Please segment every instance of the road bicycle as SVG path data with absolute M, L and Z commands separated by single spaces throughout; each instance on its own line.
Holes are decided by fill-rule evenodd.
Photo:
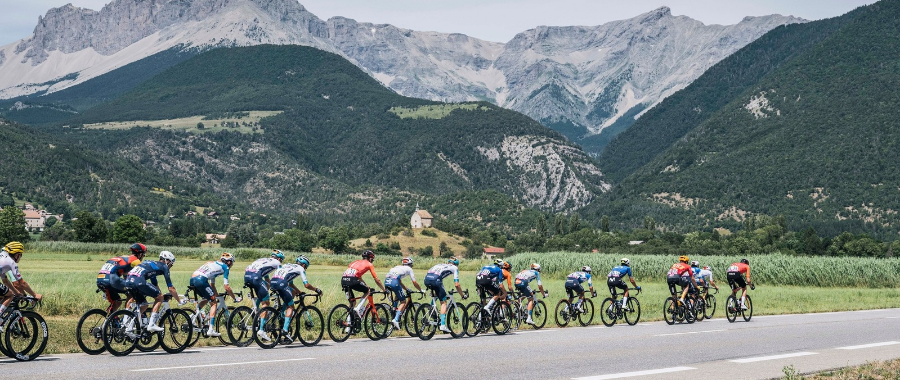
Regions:
M 158 339 L 159 345 L 168 353 L 179 353 L 188 347 L 192 340 L 194 330 L 188 313 L 180 309 L 174 309 L 170 307 L 171 295 L 165 294 L 159 313 L 160 317 L 158 322 L 164 331 L 159 332 L 150 332 L 148 328 L 146 313 L 139 312 L 141 304 L 133 302 L 131 307 L 127 309 L 116 311 L 107 318 L 103 325 L 101 337 L 107 351 L 116 356 L 125 356 L 132 352 L 139 343 L 144 347 L 148 344 L 152 344 L 153 339 Z M 134 290 L 129 290 L 130 296 L 139 300 L 142 296 Z
M 713 294 L 717 294 L 719 290 L 714 288 L 714 293 L 709 293 L 708 289 L 707 289 L 703 298 L 703 302 L 704 306 L 703 313 L 705 319 L 711 319 L 715 312 L 717 304 L 717 300 Z
M 725 308 L 726 317 L 731 324 L 736 320 L 738 315 L 741 315 L 745 322 L 749 322 L 752 317 L 753 311 L 753 307 L 751 297 L 747 293 L 745 302 L 746 310 L 742 309 L 740 305 L 739 298 L 735 296 L 737 291 L 733 290 L 731 295 L 727 296 Z M 755 290 L 755 285 L 751 283 L 749 286 L 751 290 Z
M 431 295 L 432 299 L 430 303 L 420 305 L 415 314 L 414 321 L 415 329 L 418 337 L 423 340 L 429 340 L 434 336 L 440 324 L 440 312 L 441 304 L 436 291 L 431 289 Z M 460 303 L 455 301 L 453 296 L 458 293 L 455 289 L 448 292 L 446 320 L 446 325 L 449 330 L 452 337 L 457 338 L 465 336 L 465 326 L 467 322 L 467 315 L 466 308 Z M 469 290 L 465 290 L 462 294 L 464 298 L 468 298 Z
M 469 336 L 475 336 L 480 333 L 485 332 L 490 328 L 490 320 L 484 321 L 481 320 L 481 311 L 487 300 L 486 294 L 482 289 L 478 289 L 479 300 L 470 302 L 466 307 L 466 310 L 469 320 L 465 325 L 465 333 Z
M 381 301 L 387 299 L 387 292 L 377 292 L 373 291 L 358 297 L 348 299 L 348 304 L 336 304 L 329 313 L 327 324 L 329 335 L 334 342 L 344 342 L 351 336 L 364 331 L 371 340 L 378 340 L 386 337 L 391 324 L 390 309 L 384 304 L 375 303 L 374 305 L 369 305 L 366 298 L 370 295 L 382 295 Z M 359 301 L 362 306 L 350 307 L 350 302 Z M 360 307 L 364 308 L 362 312 L 357 312 Z
M 41 305 L 40 300 L 27 296 L 15 296 L 4 315 L 0 319 L 0 331 L 3 335 L 3 339 L 0 343 L 0 350 L 5 355 L 18 361 L 31 361 L 38 357 L 45 349 L 48 339 L 48 327 L 42 316 L 32 310 Z
M 258 313 L 256 306 L 257 295 L 254 288 L 245 283 L 243 287 L 248 290 L 249 296 L 253 302 L 251 307 L 243 305 L 236 307 L 230 311 L 230 316 L 225 326 L 227 331 L 228 339 L 231 343 L 237 347 L 244 347 L 248 346 L 256 340 L 256 329 L 254 329 L 254 324 L 257 319 Z M 276 305 L 271 308 L 280 307 L 280 296 L 271 288 L 269 299 L 271 304 Z
M 594 317 L 594 306 L 591 298 L 596 298 L 598 293 L 592 292 L 590 298 L 584 298 L 579 308 L 576 303 L 574 303 L 567 298 L 563 298 L 556 304 L 555 315 L 556 322 L 559 327 L 565 327 L 573 320 L 577 320 L 581 326 L 589 326 Z
M 695 314 L 697 310 L 694 301 L 689 297 L 684 298 L 686 299 L 682 303 L 676 295 L 672 295 L 664 301 L 663 309 L 664 319 L 667 324 L 672 325 L 677 322 L 686 322 L 690 325 L 696 321 L 696 316 Z
M 521 292 L 515 291 L 515 300 L 512 304 L 513 314 L 513 329 L 518 330 L 521 325 L 527 321 L 529 314 L 528 306 L 530 299 L 534 297 L 534 303 L 532 311 L 532 319 L 534 323 L 530 325 L 536 330 L 543 328 L 546 323 L 548 317 L 548 313 L 546 305 L 543 300 L 539 300 L 534 296 L 538 293 L 534 291 L 531 298 Z M 547 299 L 549 292 L 545 292 L 542 297 Z
M 486 300 L 492 298 L 487 296 L 483 290 L 479 288 L 479 293 L 482 303 L 472 303 L 467 308 L 467 313 L 469 316 L 465 329 L 467 335 L 474 336 L 481 333 L 485 333 L 492 328 L 497 335 L 504 335 L 511 329 L 516 317 L 509 299 L 509 295 L 505 298 L 499 299 L 488 309 L 482 304 Z
M 415 337 L 418 336 L 415 325 L 415 313 L 422 304 L 413 300 L 413 295 L 418 295 L 418 300 L 424 299 L 425 291 L 411 291 L 407 290 L 407 297 L 405 301 L 406 305 L 400 316 L 399 323 L 404 331 L 411 337 Z M 393 306 L 394 302 L 396 302 L 394 292 L 390 292 L 390 304 L 384 304 L 393 312 L 390 316 L 392 319 L 396 310 Z M 392 323 L 388 329 L 387 336 L 391 335 L 395 329 Z
M 76 330 L 76 340 L 80 348 L 86 353 L 90 355 L 97 355 L 106 351 L 106 345 L 102 337 L 103 324 L 107 321 L 108 312 L 112 306 L 111 303 L 107 310 L 97 309 L 88 310 L 79 320 Z M 140 339 L 136 344 L 136 348 L 142 352 L 150 352 L 159 347 L 160 343 L 157 334 L 153 334 Z M 126 305 L 126 309 L 136 313 L 142 308 L 150 304 L 146 303 L 139 304 L 131 302 Z M 145 324 L 149 319 L 149 315 L 147 311 L 142 312 L 142 320 Z M 122 320 L 116 320 L 114 324 L 120 324 Z M 102 298 L 106 299 L 104 295 Z
M 209 311 L 211 307 L 209 301 L 202 310 L 199 306 L 202 301 L 197 297 L 195 286 L 189 286 L 183 295 L 190 307 L 184 308 L 190 315 L 191 324 L 194 326 L 193 339 L 189 346 L 193 346 L 198 342 L 200 338 L 210 338 L 207 333 L 210 320 Z M 216 317 L 215 328 L 221 335 L 217 338 L 225 346 L 234 344 L 227 332 L 223 332 L 227 326 L 230 320 L 231 314 L 236 307 L 226 305 L 226 297 L 223 293 L 217 296 L 218 305 L 215 317 Z M 236 298 L 241 299 L 244 292 L 234 292 Z
M 635 288 L 629 288 L 628 291 L 632 293 L 628 298 L 624 307 L 615 292 L 612 296 L 604 299 L 601 304 L 601 320 L 606 327 L 611 327 L 615 324 L 617 320 L 624 319 L 626 323 L 632 326 L 636 325 L 639 321 L 641 313 L 640 301 L 635 297 L 641 293 L 641 289 Z
M 295 296 L 295 312 L 292 316 L 294 323 L 290 324 L 286 333 L 292 340 L 297 339 L 305 346 L 312 346 L 318 344 L 324 334 L 324 322 L 321 312 L 315 307 L 311 305 L 317 303 L 320 298 L 319 294 L 301 293 Z M 257 337 L 256 341 L 261 348 L 268 349 L 273 348 L 279 344 L 286 344 L 281 342 L 285 333 L 284 327 L 286 307 L 278 310 L 270 306 L 261 309 L 259 314 L 268 316 L 264 325 L 260 327 L 260 318 L 255 319 L 253 326 L 253 331 L 264 330 L 272 338 L 268 343 Z M 308 307 L 304 302 L 307 297 L 315 298 Z

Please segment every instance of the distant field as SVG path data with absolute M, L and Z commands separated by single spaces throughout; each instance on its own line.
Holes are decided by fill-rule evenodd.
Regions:
M 255 133 L 263 133 L 263 131 L 259 126 L 260 120 L 266 117 L 277 115 L 284 111 L 249 111 L 249 116 L 221 118 L 208 120 L 203 120 L 205 116 L 194 116 L 185 118 L 162 120 L 145 120 L 114 122 L 97 123 L 84 125 L 84 128 L 93 129 L 103 129 L 116 130 L 129 129 L 137 127 L 148 127 L 178 130 L 182 130 L 193 133 L 199 133 L 216 132 L 224 130 L 235 131 L 248 134 Z M 203 123 L 204 129 L 198 129 L 198 123 Z
M 441 119 L 447 116 L 453 111 L 458 109 L 471 111 L 476 110 L 488 111 L 489 108 L 475 104 L 442 104 L 440 105 L 433 105 L 421 106 L 416 108 L 396 107 L 392 107 L 389 112 L 393 113 L 402 119 L 407 119 L 411 118 L 416 119 L 420 118 L 427 119 Z

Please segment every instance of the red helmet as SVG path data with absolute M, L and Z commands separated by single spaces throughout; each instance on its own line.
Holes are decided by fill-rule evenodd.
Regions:
M 371 250 L 367 250 L 363 252 L 362 257 L 364 259 L 370 260 L 374 260 L 375 256 L 374 252 L 371 251 Z
M 132 245 L 131 245 L 130 249 L 132 253 L 136 256 L 141 256 L 145 254 L 146 252 L 146 246 L 140 243 L 136 243 Z

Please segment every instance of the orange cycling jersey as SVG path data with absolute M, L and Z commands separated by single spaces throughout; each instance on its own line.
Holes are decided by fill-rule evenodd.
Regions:
M 502 272 L 507 282 L 508 288 L 511 289 L 512 289 L 512 277 L 509 271 L 505 269 L 503 269 Z
M 371 272 L 372 277 L 377 280 L 378 278 L 374 270 L 373 264 L 367 260 L 356 260 L 350 264 L 347 270 L 343 273 L 343 277 L 351 277 L 360 278 L 367 272 Z
M 668 277 L 681 276 L 686 277 L 691 276 L 692 272 L 691 266 L 685 263 L 679 263 L 681 262 L 673 264 L 668 273 Z
M 748 273 L 750 268 L 748 264 L 740 263 L 734 263 L 728 268 L 727 273 L 739 273 L 746 274 Z

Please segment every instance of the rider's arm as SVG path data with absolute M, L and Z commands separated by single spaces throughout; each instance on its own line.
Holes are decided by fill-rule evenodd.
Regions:
M 385 288 L 384 286 L 378 277 L 374 269 L 374 265 L 372 263 L 368 263 L 370 270 L 369 270 L 375 282 L 383 292 L 387 290 Z
M 305 288 L 314 291 L 318 293 L 320 291 L 317 287 L 313 286 L 309 283 L 304 270 L 304 271 L 300 273 L 300 277 L 303 283 Z M 293 283 L 290 284 L 293 286 Z
M 637 287 L 636 283 L 633 276 L 629 276 L 630 281 L 634 287 Z
M 34 297 L 41 300 L 42 296 L 41 295 L 36 293 L 24 279 L 19 279 L 21 280 L 16 281 L 16 283 L 20 290 L 26 292 Z
M 21 293 L 20 292 L 13 284 L 8 278 L 8 276 L 4 274 L 3 276 L 2 274 L 2 281 L 5 286 L 12 291 L 13 295 L 18 295 Z
M 415 288 L 420 292 L 422 291 L 421 287 L 416 280 L 412 280 L 412 282 Z
M 750 268 L 748 264 L 747 268 L 747 272 L 746 275 L 747 281 L 748 283 L 752 283 L 750 275 Z
M 459 275 L 458 268 L 455 266 L 451 266 L 450 270 L 453 274 L 454 278 L 454 283 L 455 287 L 461 296 L 464 297 L 463 299 L 467 298 L 464 294 L 459 282 Z
M 592 283 L 592 275 L 590 274 L 588 274 L 586 275 L 589 288 L 589 289 L 593 294 L 595 292 Z

